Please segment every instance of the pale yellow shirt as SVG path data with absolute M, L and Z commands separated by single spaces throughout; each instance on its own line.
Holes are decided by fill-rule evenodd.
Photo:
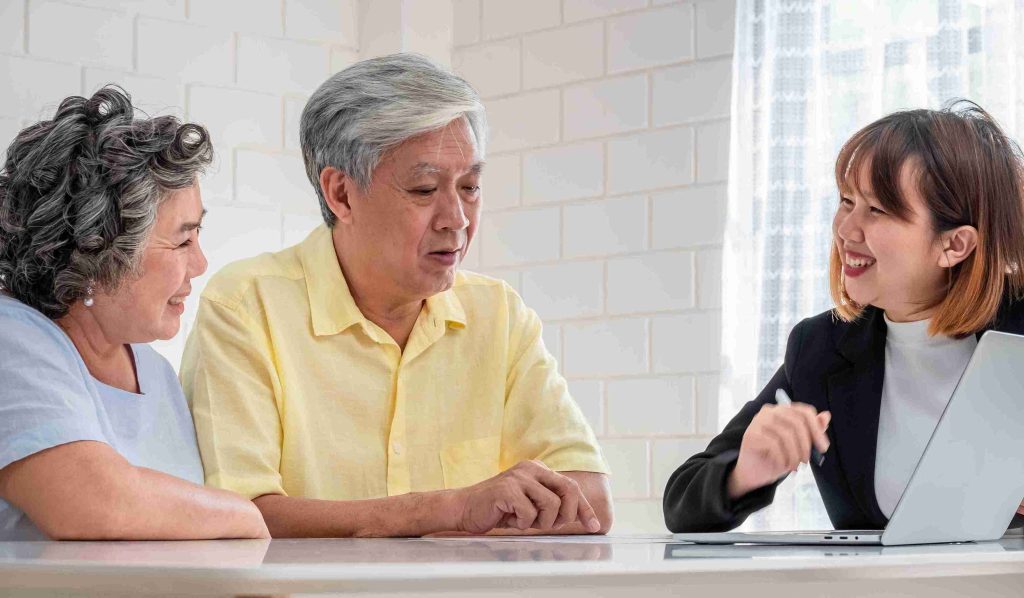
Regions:
M 329 229 L 323 225 L 297 246 L 236 263 L 215 274 L 203 293 L 195 324 L 185 349 L 180 376 L 192 409 L 207 483 L 251 498 L 270 493 L 321 499 L 361 499 L 465 486 L 489 478 L 523 460 L 538 459 L 556 471 L 609 472 L 593 433 L 569 394 L 553 357 L 544 349 L 539 318 L 505 282 L 460 271 L 452 289 L 427 299 L 403 352 L 385 331 L 365 318 L 355 304 L 337 260 Z

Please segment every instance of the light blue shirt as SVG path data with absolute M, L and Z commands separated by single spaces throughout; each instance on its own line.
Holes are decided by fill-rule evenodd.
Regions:
M 203 483 L 204 475 L 191 416 L 175 372 L 167 361 L 147 345 L 132 345 L 141 394 L 130 393 L 107 385 L 93 378 L 70 339 L 56 324 L 34 309 L 8 296 L 0 295 L 0 470 L 13 462 L 49 448 L 75 441 L 89 440 L 107 443 L 135 466 L 150 468 L 199 484 Z M 43 535 L 19 509 L 0 499 L 0 541 L 44 539 Z

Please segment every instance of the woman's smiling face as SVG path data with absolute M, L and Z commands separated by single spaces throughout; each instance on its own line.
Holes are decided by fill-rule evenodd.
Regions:
M 141 275 L 110 294 L 99 291 L 92 311 L 106 331 L 108 338 L 117 339 L 121 342 L 142 343 L 169 339 L 177 334 L 184 309 L 184 301 L 191 291 L 191 280 L 205 272 L 207 261 L 199 245 L 199 232 L 204 212 L 198 184 L 187 188 L 171 191 L 158 207 L 156 221 L 143 253 L 141 264 Z
M 905 164 L 900 173 L 899 187 L 907 212 L 904 218 L 886 212 L 872 191 L 870 184 L 871 160 L 863 160 L 855 188 L 841 189 L 839 203 L 833 222 L 833 237 L 842 263 L 844 288 L 850 299 L 862 306 L 872 305 L 885 311 L 891 320 L 898 321 L 926 319 L 946 292 L 949 273 L 940 236 L 935 232 L 932 217 L 916 184 L 916 171 L 912 161 Z

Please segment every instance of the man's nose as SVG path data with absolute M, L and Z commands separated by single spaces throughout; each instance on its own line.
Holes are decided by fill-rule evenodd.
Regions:
M 208 267 L 208 261 L 201 247 L 197 237 L 194 247 L 193 255 L 190 258 L 188 272 L 191 278 L 202 276 L 206 271 Z
M 465 213 L 463 202 L 458 193 L 454 189 L 445 193 L 439 207 L 439 213 L 436 219 L 436 228 L 440 229 L 461 230 L 468 227 L 469 220 Z

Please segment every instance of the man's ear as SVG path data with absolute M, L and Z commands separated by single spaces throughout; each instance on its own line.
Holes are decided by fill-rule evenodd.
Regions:
M 951 268 L 968 258 L 977 248 L 978 238 L 978 231 L 974 226 L 965 225 L 941 233 L 941 240 L 943 252 L 938 265 L 942 267 Z
M 354 188 L 355 182 L 339 169 L 332 167 L 325 167 L 321 172 L 319 177 L 320 187 L 328 207 L 340 223 L 350 223 L 352 219 L 352 212 L 350 202 L 350 191 Z

